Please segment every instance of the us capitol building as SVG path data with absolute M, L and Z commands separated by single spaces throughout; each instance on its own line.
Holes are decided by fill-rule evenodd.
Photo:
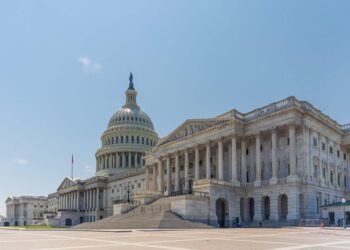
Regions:
M 126 93 L 126 104 L 110 118 L 107 129 L 101 136 L 102 147 L 96 151 L 96 173 L 94 177 L 84 180 L 65 178 L 55 193 L 51 194 L 47 197 L 47 213 L 46 220 L 49 224 L 59 226 L 68 226 L 100 220 L 117 213 L 114 208 L 119 204 L 149 204 L 162 197 L 169 197 L 169 205 L 172 212 L 185 219 L 221 227 L 229 227 L 262 222 L 280 224 L 297 224 L 304 220 L 321 218 L 321 206 L 338 202 L 344 197 L 349 199 L 350 139 L 350 125 L 340 125 L 307 102 L 290 97 L 244 114 L 234 109 L 213 118 L 187 120 L 167 136 L 159 139 L 149 116 L 141 110 L 136 101 L 137 93 L 134 87 L 132 74 Z M 15 206 L 11 198 L 7 204 L 7 221 L 11 224 L 23 225 L 23 210 Z M 18 202 L 17 206 L 25 207 Z

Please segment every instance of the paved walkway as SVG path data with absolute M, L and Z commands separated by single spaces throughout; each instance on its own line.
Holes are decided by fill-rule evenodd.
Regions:
M 150 231 L 136 230 L 129 232 L 106 232 L 72 231 L 30 231 L 8 230 L 0 230 L 0 250 L 11 249 L 19 250 L 26 249 L 30 250 L 87 249 L 101 249 L 105 250 L 114 249 L 122 250 L 147 249 L 183 250 L 188 249 L 258 249 L 290 250 L 297 249 L 350 249 L 350 230 L 338 230 L 299 228 L 269 229 L 248 229 L 240 228 L 238 229 L 200 229 L 186 230 Z

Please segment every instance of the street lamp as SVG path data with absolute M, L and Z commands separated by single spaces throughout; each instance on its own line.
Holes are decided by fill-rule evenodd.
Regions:
M 346 199 L 344 198 L 342 198 L 343 212 L 343 228 L 346 229 L 346 218 L 345 207 Z
M 127 188 L 127 202 L 130 203 L 130 185 L 128 185 Z

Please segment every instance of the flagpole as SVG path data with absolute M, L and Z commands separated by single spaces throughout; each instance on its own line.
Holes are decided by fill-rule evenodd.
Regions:
M 72 153 L 71 167 L 71 178 L 73 181 L 73 170 L 74 158 Z

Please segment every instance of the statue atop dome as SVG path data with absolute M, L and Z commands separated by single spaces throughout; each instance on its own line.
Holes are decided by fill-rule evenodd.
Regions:
M 133 77 L 132 72 L 130 72 L 129 81 L 130 81 L 129 84 L 129 89 L 130 89 L 134 90 L 133 81 Z

